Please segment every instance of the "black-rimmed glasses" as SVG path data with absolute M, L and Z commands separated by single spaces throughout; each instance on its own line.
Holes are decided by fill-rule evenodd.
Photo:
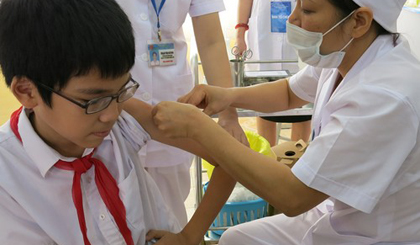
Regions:
M 39 83 L 40 86 L 62 97 L 84 109 L 86 114 L 93 114 L 101 111 L 106 109 L 111 103 L 115 98 L 118 103 L 121 103 L 133 97 L 136 91 L 140 85 L 134 79 L 130 78 L 130 80 L 125 84 L 124 89 L 120 90 L 117 94 L 106 96 L 101 97 L 90 100 L 86 103 L 82 103 L 71 98 L 43 84 Z M 132 85 L 128 85 L 131 81 Z

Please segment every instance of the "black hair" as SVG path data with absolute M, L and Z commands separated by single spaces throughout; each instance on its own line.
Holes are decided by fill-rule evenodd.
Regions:
M 343 18 L 348 15 L 353 11 L 361 7 L 352 0 L 327 0 L 338 9 L 340 10 L 341 17 Z M 391 33 L 385 29 L 378 23 L 374 20 L 373 24 L 374 24 L 376 31 L 378 35 L 383 35 L 392 34 L 393 38 L 394 46 L 396 45 L 396 41 L 397 41 L 399 37 L 399 33 Z
M 134 64 L 135 52 L 134 38 L 130 20 L 114 0 L 0 0 L 0 65 L 7 84 L 11 84 L 13 77 L 26 77 L 34 82 L 46 104 L 51 105 L 51 92 L 39 86 L 39 82 L 54 89 L 62 89 L 72 77 L 85 75 L 93 69 L 97 69 L 103 78 L 117 78 L 128 72 Z

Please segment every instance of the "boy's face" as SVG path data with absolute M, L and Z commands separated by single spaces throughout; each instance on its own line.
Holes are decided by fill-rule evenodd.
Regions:
M 98 146 L 109 133 L 121 112 L 123 103 L 118 103 L 114 99 L 108 107 L 102 111 L 89 115 L 85 114 L 85 110 L 77 105 L 54 93 L 52 95 L 52 108 L 48 107 L 45 103 L 40 103 L 33 108 L 34 114 L 33 126 L 37 132 L 44 141 L 64 156 L 80 156 L 83 152 L 85 148 L 93 148 Z M 128 73 L 120 78 L 114 79 L 102 79 L 98 71 L 94 70 L 87 75 L 71 78 L 65 87 L 59 91 L 60 93 L 70 98 L 83 103 L 96 98 L 117 94 L 124 86 L 130 78 Z

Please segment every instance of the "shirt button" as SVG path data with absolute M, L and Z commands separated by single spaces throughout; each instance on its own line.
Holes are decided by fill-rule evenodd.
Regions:
M 106 214 L 100 214 L 100 220 L 104 220 L 106 216 L 104 215 Z
M 143 53 L 141 56 L 141 59 L 144 61 L 148 61 L 148 57 L 147 53 Z
M 87 183 L 91 183 L 92 181 L 92 177 L 87 177 L 86 179 Z
M 148 93 L 146 92 L 141 95 L 141 96 L 144 101 L 149 101 L 151 99 L 151 95 Z
M 140 15 L 140 19 L 144 21 L 148 20 L 148 15 L 144 13 L 141 13 Z

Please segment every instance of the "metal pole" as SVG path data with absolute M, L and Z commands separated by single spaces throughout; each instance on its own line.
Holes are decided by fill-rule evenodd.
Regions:
M 196 156 L 195 155 L 196 171 L 196 199 L 195 208 L 197 208 L 202 199 L 203 194 L 202 187 L 202 161 L 200 157 Z M 198 65 L 202 63 L 198 61 L 198 55 L 196 54 L 194 55 L 193 55 L 190 62 L 192 67 L 193 67 L 194 81 L 195 85 L 199 85 L 199 72 Z
M 260 60 L 256 61 L 244 61 L 242 62 L 246 64 L 250 64 L 267 63 L 298 63 L 298 60 Z M 199 62 L 198 61 L 198 65 L 200 65 L 203 63 Z
M 298 60 L 261 60 L 257 61 L 246 61 L 243 63 L 247 64 L 251 64 L 268 63 L 298 63 Z

